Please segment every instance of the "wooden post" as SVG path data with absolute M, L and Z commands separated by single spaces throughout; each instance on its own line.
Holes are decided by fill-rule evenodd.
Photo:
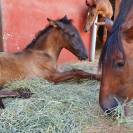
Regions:
M 0 1 L 0 51 L 3 51 L 3 40 L 2 27 L 2 7 L 1 9 L 2 4 L 1 0 Z

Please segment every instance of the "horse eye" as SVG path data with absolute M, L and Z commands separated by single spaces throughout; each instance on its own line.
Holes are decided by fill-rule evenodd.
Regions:
M 117 64 L 118 67 L 123 67 L 124 65 L 124 63 L 122 62 L 120 62 L 118 63 Z
M 73 34 L 70 35 L 73 37 L 77 36 L 73 33 Z
M 116 68 L 120 68 L 124 67 L 125 63 L 123 60 L 118 60 L 120 61 L 116 61 L 115 66 Z

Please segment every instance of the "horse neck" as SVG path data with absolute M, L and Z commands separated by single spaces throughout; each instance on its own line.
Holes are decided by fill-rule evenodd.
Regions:
M 44 38 L 43 39 L 43 35 L 40 39 L 41 40 L 37 42 L 40 44 L 37 44 L 38 46 L 36 49 L 43 51 L 51 57 L 52 60 L 53 58 L 53 61 L 57 62 L 59 55 L 63 47 L 63 42 L 62 35 L 59 33 L 61 32 L 55 29 L 51 29 L 51 33 L 50 31 L 47 36 Z

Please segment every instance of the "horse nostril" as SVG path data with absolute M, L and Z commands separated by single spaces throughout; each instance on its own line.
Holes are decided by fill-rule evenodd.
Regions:
M 86 57 L 84 57 L 79 59 L 82 61 L 85 61 L 89 58 Z
M 108 115 L 112 115 L 112 114 L 117 107 L 118 107 L 119 103 L 117 99 L 113 97 L 109 96 L 111 97 L 108 97 L 108 99 L 104 100 L 101 102 L 100 101 L 100 105 L 104 112 L 108 114 Z
M 88 32 L 88 31 L 85 27 L 84 30 L 83 28 L 84 32 Z
M 84 29 L 84 32 L 88 32 L 88 28 L 84 27 L 83 31 Z
M 86 54 L 83 56 L 82 56 L 81 60 L 87 60 L 88 59 L 88 55 Z

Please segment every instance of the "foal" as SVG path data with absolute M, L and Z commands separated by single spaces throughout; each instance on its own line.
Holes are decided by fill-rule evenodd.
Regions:
M 13 54 L 9 53 L 5 53 L 1 54 L 0 59 L 0 69 L 1 73 L 0 78 L 0 86 L 2 86 L 8 82 L 11 81 L 15 80 L 30 79 L 36 77 L 40 77 L 45 79 L 56 83 L 60 82 L 74 78 L 87 78 L 91 77 L 93 79 L 99 79 L 99 74 L 98 76 L 94 74 L 90 74 L 81 70 L 73 70 L 65 72 L 60 72 L 56 69 L 57 61 L 59 55 L 62 49 L 65 48 L 67 49 L 81 60 L 86 60 L 87 58 L 87 54 L 81 38 L 77 30 L 69 19 L 66 16 L 61 19 L 57 20 L 53 20 L 49 19 L 48 18 L 49 24 L 46 28 L 39 32 L 35 39 L 21 52 Z M 0 94 L 2 94 L 2 99 L 5 95 L 5 97 L 14 96 L 21 96 L 21 92 L 11 91 L 10 93 L 5 91 L 3 93 L 1 90 Z

